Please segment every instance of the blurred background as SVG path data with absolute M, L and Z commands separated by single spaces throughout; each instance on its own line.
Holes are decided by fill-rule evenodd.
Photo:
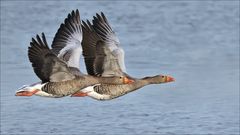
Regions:
M 120 1 L 116 2 L 106 1 L 58 1 L 1 1 L 1 128 L 1 134 L 239 134 L 239 1 L 152 1 L 148 2 L 140 1 Z M 133 76 L 138 77 L 160 74 L 172 75 L 177 80 L 172 83 L 148 86 L 111 101 L 97 101 L 90 98 L 74 98 L 68 97 L 55 99 L 39 97 L 14 97 L 15 91 L 24 84 L 30 84 L 40 81 L 34 73 L 27 56 L 27 49 L 32 38 L 44 31 L 50 46 L 54 36 L 60 25 L 71 11 L 79 8 L 82 20 L 91 19 L 97 13 L 104 12 L 117 35 L 125 52 L 125 61 L 128 73 Z M 81 57 L 81 70 L 85 72 L 85 66 Z

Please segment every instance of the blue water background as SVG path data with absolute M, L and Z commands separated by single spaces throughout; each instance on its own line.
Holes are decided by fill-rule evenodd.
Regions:
M 1 134 L 187 134 L 239 134 L 239 1 L 196 1 L 120 1 L 116 2 L 110 1 L 60 1 L 1 1 Z M 120 40 L 121 44 L 125 51 L 125 61 L 128 73 L 133 76 L 138 77 L 159 74 L 172 75 L 177 81 L 173 83 L 147 86 L 137 91 L 116 99 L 104 102 L 94 100 L 90 98 L 73 98 L 69 97 L 56 99 L 37 97 L 14 97 L 16 89 L 24 84 L 29 84 L 39 81 L 33 71 L 27 56 L 27 50 L 31 38 L 45 31 L 49 46 L 57 30 L 69 12 L 75 9 L 79 9 L 83 20 L 90 19 L 98 12 L 104 12 Z M 85 72 L 84 62 L 81 62 L 81 70 Z

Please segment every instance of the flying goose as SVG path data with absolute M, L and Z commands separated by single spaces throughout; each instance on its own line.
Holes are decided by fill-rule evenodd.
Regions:
M 83 40 L 82 44 L 83 50 L 83 54 L 88 74 L 96 76 L 112 76 L 116 75 L 126 76 L 134 80 L 134 82 L 130 84 L 117 85 L 113 84 L 105 84 L 90 86 L 83 89 L 77 92 L 72 95 L 74 97 L 81 97 L 88 96 L 98 100 L 108 100 L 119 97 L 147 85 L 152 84 L 158 84 L 170 82 L 174 81 L 174 78 L 170 77 L 171 76 L 158 75 L 150 77 L 146 77 L 141 79 L 134 78 L 129 76 L 126 71 L 124 60 L 124 50 L 120 47 L 120 43 L 115 33 L 108 22 L 108 21 L 104 14 L 101 11 L 101 15 L 97 14 L 93 18 L 92 25 L 88 19 L 86 22 L 82 21 L 83 33 Z
M 16 96 L 32 96 L 33 94 L 41 96 L 56 97 L 61 97 L 65 96 L 70 95 L 88 86 L 101 83 L 112 84 L 123 84 L 132 83 L 133 80 L 121 76 L 101 77 L 86 75 L 80 72 L 79 67 L 79 60 L 82 50 L 81 46 L 82 38 L 82 30 L 79 11 L 78 10 L 72 11 L 61 25 L 59 29 L 54 38 L 52 45 L 52 49 L 49 48 L 45 37 L 44 33 L 42 33 L 42 38 L 37 34 L 36 39 L 32 38 L 32 41 L 28 50 L 28 55 L 29 59 L 32 64 L 35 74 L 41 79 L 41 83 L 36 83 L 32 85 L 22 87 L 19 91 L 16 92 Z

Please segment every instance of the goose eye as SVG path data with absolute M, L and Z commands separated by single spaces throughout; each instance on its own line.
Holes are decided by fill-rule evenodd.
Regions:
M 164 78 L 164 76 L 161 77 Z

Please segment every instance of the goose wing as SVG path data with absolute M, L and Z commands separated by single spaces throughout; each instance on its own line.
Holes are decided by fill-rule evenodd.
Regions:
M 94 65 L 95 74 L 100 74 L 103 76 L 107 76 L 118 75 L 122 76 L 126 70 L 125 64 L 124 61 L 124 50 L 120 47 L 120 43 L 115 33 L 109 24 L 107 19 L 103 13 L 100 14 L 102 15 L 97 14 L 94 17 L 93 22 L 93 26 L 94 30 L 99 37 L 100 37 L 101 41 L 98 42 L 96 46 L 96 56 L 95 60 Z
M 79 68 L 80 56 L 82 53 L 82 49 L 81 45 L 82 39 L 82 30 L 81 26 L 80 15 L 78 10 L 70 12 L 64 22 L 64 23 L 61 24 L 60 27 L 55 35 L 55 36 L 52 43 L 52 50 L 61 60 L 65 61 L 72 71 L 73 71 L 77 74 L 81 74 Z
M 86 22 L 82 21 L 83 38 L 82 43 L 83 54 L 86 67 L 87 71 L 89 75 L 95 75 L 94 68 L 94 62 L 96 58 L 96 45 L 97 43 L 100 39 L 94 30 L 92 24 L 91 24 L 88 19 Z
M 70 80 L 74 79 L 75 77 L 74 75 L 70 73 L 69 69 L 66 63 L 61 60 L 52 52 L 48 46 L 44 33 L 42 33 L 42 40 L 39 36 L 38 34 L 36 37 L 36 41 L 33 37 L 32 40 L 30 43 L 30 47 L 28 49 L 28 56 L 34 70 L 34 71 L 38 77 L 42 80 L 43 83 L 48 82 L 56 82 Z

